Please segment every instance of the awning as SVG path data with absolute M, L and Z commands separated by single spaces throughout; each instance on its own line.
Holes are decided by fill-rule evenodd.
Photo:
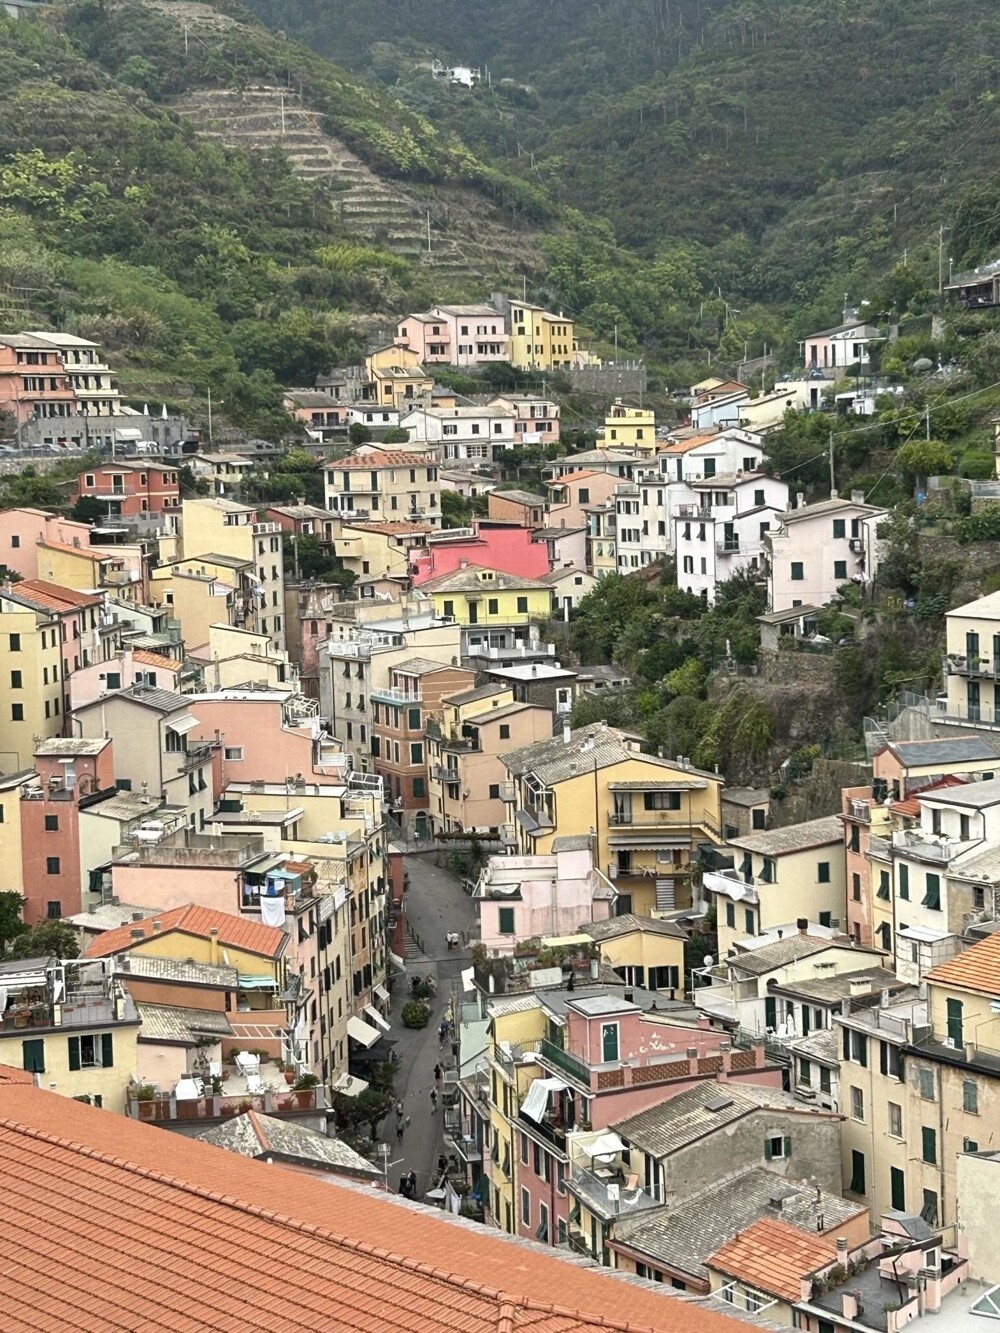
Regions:
M 758 895 L 756 889 L 740 880 L 712 872 L 705 872 L 703 876 L 703 888 L 709 892 L 722 894 L 736 901 L 743 901 L 752 905 L 758 903 Z
M 567 1089 L 568 1085 L 560 1079 L 554 1078 L 536 1078 L 532 1082 L 520 1108 L 522 1113 L 537 1122 L 541 1121 L 547 1108 L 549 1093 L 553 1091 L 562 1091 Z
M 363 1046 L 368 1049 L 381 1038 L 379 1030 L 358 1017 L 353 1016 L 348 1019 L 347 1027 L 348 1035 Z
M 601 1135 L 589 1145 L 582 1145 L 584 1152 L 592 1158 L 601 1157 L 611 1157 L 624 1150 L 626 1146 L 615 1132 L 609 1132 Z
M 391 999 L 389 991 L 383 986 L 377 983 L 373 988 L 374 994 L 384 1003 L 389 1004 Z
M 333 1087 L 334 1092 L 355 1098 L 368 1089 L 369 1085 L 367 1081 L 346 1073 L 341 1075 Z
M 199 725 L 197 719 L 189 715 L 183 718 L 172 721 L 167 721 L 165 725 L 170 730 L 176 734 L 185 735 Z
M 389 956 L 389 960 L 391 964 L 398 972 L 403 973 L 406 971 L 405 962 L 402 958 L 393 952 L 390 951 Z
M 391 1029 L 391 1025 L 373 1005 L 368 1004 L 364 1006 L 364 1012 L 376 1025 L 386 1032 Z

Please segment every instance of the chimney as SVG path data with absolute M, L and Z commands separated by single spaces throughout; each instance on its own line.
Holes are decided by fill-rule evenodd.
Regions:
M 209 932 L 210 954 L 210 962 L 214 965 L 218 965 L 219 961 L 218 936 L 218 931 L 217 927 L 211 927 Z
M 796 503 L 795 508 L 802 508 L 804 504 L 805 497 L 803 492 L 796 492 Z
M 858 1299 L 856 1293 L 847 1291 L 841 1293 L 842 1307 L 842 1313 L 844 1318 L 853 1321 L 857 1319 L 858 1311 Z
M 154 933 L 159 933 L 162 929 L 162 922 L 158 919 L 154 919 L 152 923 L 152 929 Z
M 144 914 L 140 912 L 133 912 L 131 918 L 133 922 L 141 922 L 144 918 Z
M 883 988 L 880 993 L 880 1007 L 884 1009 L 888 1007 L 890 1002 L 890 992 L 888 988 Z
M 596 981 L 599 979 L 600 967 L 600 961 L 597 957 L 590 959 L 590 976 L 592 980 Z
M 132 941 L 141 941 L 146 938 L 144 930 L 132 930 L 130 933 Z
M 831 487 L 830 496 L 830 500 L 838 500 L 839 496 L 837 489 Z
M 865 504 L 865 492 L 862 490 L 851 490 L 851 502 L 857 504 Z
M 532 667 L 532 676 L 537 676 L 537 664 L 533 664 Z
M 568 746 L 571 742 L 571 726 L 567 721 L 563 727 L 563 743 Z
M 846 1236 L 838 1236 L 835 1240 L 838 1262 L 844 1265 L 848 1252 L 848 1240 Z
M 808 933 L 808 929 L 809 923 L 807 918 L 798 918 L 796 924 L 798 931 L 801 936 L 806 936 Z
M 634 1002 L 634 993 L 632 989 L 626 989 L 624 992 L 624 1000 L 629 1003 Z
M 460 569 L 465 570 L 468 565 L 468 560 L 464 557 L 460 559 Z

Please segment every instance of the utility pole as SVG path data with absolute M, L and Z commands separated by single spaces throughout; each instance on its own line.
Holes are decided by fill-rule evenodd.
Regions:
M 209 444 L 213 444 L 213 428 L 212 405 L 212 395 L 211 386 L 208 389 L 208 430 Z
M 829 468 L 829 475 L 831 498 L 835 487 L 835 469 L 834 446 L 834 432 L 830 429 L 829 436 L 829 446 L 828 450 Z
M 432 249 L 431 240 L 431 217 L 430 210 L 427 210 L 426 217 L 427 249 L 427 253 L 430 254 Z
M 925 437 L 928 442 L 931 438 L 930 415 L 930 406 L 928 405 L 925 410 Z
M 184 44 L 185 55 L 187 55 L 189 50 L 188 26 L 186 21 L 183 26 Z
M 614 358 L 615 364 L 617 367 L 618 359 L 618 326 L 615 322 L 614 329 Z
M 283 137 L 286 131 L 285 110 L 284 91 L 280 90 L 280 95 L 281 133 Z
M 945 229 L 943 223 L 939 227 L 939 295 L 943 294 L 943 237 Z

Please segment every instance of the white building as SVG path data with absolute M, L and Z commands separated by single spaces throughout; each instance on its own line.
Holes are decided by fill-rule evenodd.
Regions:
M 762 437 L 749 431 L 734 428 L 720 431 L 712 430 L 681 433 L 662 449 L 657 460 L 664 481 L 692 481 L 719 475 L 758 471 L 765 454 Z
M 498 451 L 511 450 L 518 441 L 515 431 L 516 411 L 509 407 L 463 406 L 459 407 L 415 409 L 401 418 L 400 426 L 408 431 L 411 441 L 438 446 L 440 458 L 443 464 L 491 462 Z
M 400 413 L 398 409 L 366 403 L 359 403 L 349 407 L 347 411 L 347 425 L 360 424 L 375 429 L 388 429 L 400 426 Z
M 752 473 L 740 476 L 720 476 L 690 483 L 694 501 L 682 506 L 673 520 L 678 588 L 703 597 L 709 605 L 714 604 L 718 586 L 744 569 L 763 569 L 765 538 L 787 508 L 788 490 L 786 483 L 761 474 Z
M 863 492 L 854 492 L 849 500 L 832 493 L 829 500 L 809 505 L 801 504 L 781 515 L 777 526 L 767 536 L 769 611 L 783 611 L 801 605 L 821 607 L 829 603 L 843 584 L 853 583 L 864 589 L 869 588 L 877 572 L 878 548 L 877 528 L 886 516 L 886 511 L 864 503 Z

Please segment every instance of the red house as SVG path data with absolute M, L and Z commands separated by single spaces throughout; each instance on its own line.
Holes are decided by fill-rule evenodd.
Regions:
M 96 499 L 107 505 L 107 517 L 130 518 L 143 514 L 160 514 L 171 511 L 180 511 L 181 504 L 177 469 L 168 465 L 152 464 L 107 463 L 78 474 L 76 492 L 78 498 L 88 497 Z

